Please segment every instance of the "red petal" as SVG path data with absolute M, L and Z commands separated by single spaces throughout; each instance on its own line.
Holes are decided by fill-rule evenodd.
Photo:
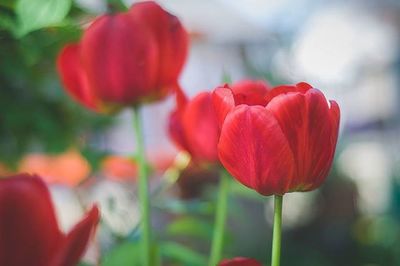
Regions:
M 59 74 L 66 90 L 73 98 L 82 104 L 90 109 L 95 111 L 97 110 L 95 97 L 90 90 L 87 79 L 81 64 L 80 53 L 80 44 L 69 44 L 64 47 L 61 51 L 57 59 L 57 66 Z
M 182 120 L 185 137 L 190 148 L 190 152 L 193 158 L 197 160 L 212 162 L 218 162 L 217 146 L 219 134 L 219 128 L 215 111 L 213 107 L 211 94 L 208 92 L 204 92 L 199 94 L 192 100 L 188 103 L 182 117 Z
M 223 87 L 219 87 L 214 90 L 212 94 L 213 105 L 218 118 L 218 123 L 221 128 L 227 114 L 235 107 L 235 101 L 232 90 L 227 86 L 227 85 Z
M 58 228 L 57 222 L 49 193 L 46 186 L 39 177 L 26 174 L 21 174 L 8 178 L 0 179 L 0 265 L 21 266 L 40 266 L 47 265 L 51 256 L 59 246 L 62 236 Z
M 180 86 L 177 86 L 175 91 L 176 95 L 176 98 L 177 108 L 181 110 L 186 107 L 186 105 L 188 101 L 187 97 Z
M 260 105 L 265 106 L 267 103 L 266 96 L 270 89 L 270 86 L 264 81 L 243 80 L 234 84 L 232 87 L 232 92 L 233 90 L 236 105 L 242 104 L 253 105 Z
M 94 232 L 97 224 L 99 220 L 99 209 L 95 205 L 82 220 L 71 230 L 62 242 L 59 250 L 53 259 L 50 265 L 59 266 L 72 266 L 77 265 L 86 248 L 90 238 Z
M 187 56 L 189 41 L 188 35 L 186 31 L 183 27 L 178 18 L 162 9 L 159 5 L 154 2 L 142 2 L 133 4 L 129 12 L 133 15 L 139 18 L 153 35 L 157 42 L 159 51 L 158 62 L 158 82 L 157 87 L 164 90 L 161 94 L 166 94 L 172 85 L 173 88 L 177 83 L 178 76 L 182 69 Z
M 295 175 L 290 185 L 290 191 L 305 191 L 313 189 L 319 186 L 324 180 L 331 165 L 336 143 L 332 141 L 332 134 L 338 130 L 334 128 L 327 101 L 322 93 L 316 89 L 310 89 L 304 94 L 297 92 L 293 92 L 279 95 L 272 99 L 266 108 L 275 116 L 287 139 L 293 152 L 295 159 L 297 165 Z
M 287 140 L 274 116 L 263 107 L 259 106 L 254 106 L 240 105 L 228 114 L 223 125 L 218 147 L 219 157 L 223 165 L 236 179 L 246 186 L 254 189 L 264 195 L 278 194 L 282 195 L 286 192 L 294 171 L 295 164 L 293 159 L 293 155 Z
M 142 100 L 154 97 L 154 90 L 156 86 L 157 64 L 158 51 L 156 41 L 153 36 L 139 20 L 128 12 L 115 15 L 105 15 L 97 19 L 85 32 L 81 42 L 82 48 L 82 62 L 87 74 L 88 79 L 91 86 L 95 93 L 103 102 L 127 105 L 134 104 Z
M 257 260 L 249 258 L 237 257 L 232 259 L 227 259 L 220 262 L 219 266 L 262 266 L 262 264 L 257 261 Z
M 168 126 L 168 130 L 169 136 L 174 143 L 178 148 L 186 151 L 190 153 L 190 148 L 188 144 L 185 136 L 183 127 L 182 122 L 182 114 L 180 110 L 175 110 L 169 115 Z
M 188 100 L 186 96 L 180 87 L 176 87 L 176 109 L 170 113 L 168 123 L 168 130 L 169 136 L 175 144 L 177 146 L 181 149 L 190 152 L 184 132 L 182 121 L 183 114 L 185 110 Z
M 332 121 L 332 125 L 333 129 L 332 136 L 331 142 L 332 140 L 332 145 L 336 146 L 338 136 L 340 119 L 340 110 L 339 106 L 336 101 L 330 100 L 330 113 Z
M 281 94 L 284 94 L 292 92 L 298 92 L 303 94 L 307 92 L 310 89 L 312 89 L 312 86 L 304 82 L 302 82 L 292 86 L 294 85 L 283 85 L 275 87 L 275 88 L 268 92 L 265 99 L 267 104 L 269 102 L 273 99 L 273 98 Z

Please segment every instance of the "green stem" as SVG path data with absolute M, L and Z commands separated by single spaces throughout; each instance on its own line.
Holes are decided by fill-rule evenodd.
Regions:
M 282 214 L 282 210 L 283 196 L 277 195 L 275 195 L 274 202 L 274 219 L 273 232 L 272 251 L 272 255 L 271 266 L 279 266 L 280 264 L 281 242 L 281 236 Z
M 143 129 L 141 120 L 140 115 L 140 111 L 139 107 L 135 107 L 133 114 L 134 118 L 134 126 L 136 138 L 137 152 L 137 160 L 139 169 L 138 174 L 139 181 L 138 187 L 138 191 L 141 210 L 141 234 L 142 256 L 142 266 L 149 266 L 151 259 L 151 225 L 150 212 L 149 193 L 149 189 L 147 172 L 147 168 L 145 156 Z
M 215 221 L 213 237 L 211 249 L 211 253 L 209 262 L 209 266 L 216 266 L 220 260 L 223 248 L 223 242 L 224 238 L 225 226 L 227 214 L 228 187 L 229 183 L 229 176 L 227 172 L 223 169 L 221 171 L 219 189 L 217 203 Z

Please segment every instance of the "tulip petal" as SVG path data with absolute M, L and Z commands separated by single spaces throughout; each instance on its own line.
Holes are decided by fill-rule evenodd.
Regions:
M 109 103 L 115 103 L 127 105 L 136 103 L 141 98 L 150 98 L 154 95 L 149 95 L 149 88 L 153 89 L 156 85 L 157 63 L 158 52 L 156 41 L 153 36 L 142 23 L 128 12 L 114 15 L 105 15 L 96 20 L 86 31 L 81 41 L 82 53 L 81 52 L 83 66 L 86 70 L 89 83 L 98 97 Z
M 273 98 L 279 95 L 294 92 L 305 93 L 310 89 L 312 89 L 312 86 L 304 82 L 302 82 L 295 85 L 296 86 L 290 85 L 283 85 L 275 87 L 275 88 L 268 92 L 265 99 L 267 104 L 269 102 L 270 102 Z
M 50 260 L 51 255 L 59 248 L 59 244 L 62 239 L 62 235 L 58 228 L 54 210 L 51 201 L 50 195 L 45 184 L 39 177 L 26 174 L 0 179 L 0 265 L 19 266 L 40 266 L 47 265 Z
M 288 181 L 292 178 L 294 171 L 294 158 L 288 142 L 277 121 L 273 115 L 263 107 L 259 106 L 254 106 L 240 105 L 228 114 L 223 125 L 218 146 L 219 156 L 221 162 L 228 171 L 240 182 L 246 186 L 255 190 L 264 195 L 278 194 L 282 195 L 287 191 Z
M 59 55 L 57 59 L 57 66 L 62 82 L 65 87 L 67 92 L 77 101 L 93 111 L 97 111 L 95 97 L 91 91 L 87 80 L 86 75 L 82 67 L 80 56 L 80 44 L 69 44 L 63 48 Z
M 190 153 L 190 148 L 187 142 L 184 132 L 182 121 L 183 114 L 185 110 L 188 100 L 185 94 L 182 89 L 178 87 L 175 92 L 176 100 L 176 109 L 170 113 L 168 121 L 168 134 L 171 139 L 180 149 L 185 150 Z
M 232 86 L 232 90 L 234 95 L 236 105 L 244 104 L 251 105 L 258 105 L 265 106 L 267 103 L 266 96 L 270 89 L 270 86 L 264 81 L 243 80 L 236 83 Z
M 319 186 L 324 180 L 331 165 L 336 143 L 331 140 L 333 132 L 338 130 L 333 125 L 333 120 L 330 115 L 328 103 L 323 94 L 318 89 L 307 89 L 306 93 L 296 92 L 290 92 L 278 95 L 271 100 L 266 108 L 275 116 L 287 139 L 293 152 L 296 164 L 297 165 L 295 175 L 291 181 L 290 187 L 290 191 L 306 191 L 311 190 Z
M 99 209 L 95 205 L 82 220 L 66 235 L 58 251 L 55 256 L 52 260 L 52 265 L 63 266 L 72 266 L 77 265 L 86 248 L 88 243 L 91 236 L 94 232 L 99 219 Z
M 182 117 L 182 121 L 185 138 L 190 148 L 190 153 L 195 159 L 209 161 L 218 161 L 217 146 L 219 134 L 219 127 L 215 111 L 213 107 L 211 94 L 208 92 L 204 92 L 199 94 L 188 103 Z
M 218 87 L 213 91 L 212 95 L 213 105 L 218 118 L 219 126 L 222 127 L 222 125 L 227 115 L 235 106 L 235 101 L 234 96 L 232 90 L 228 87 Z
M 178 148 L 186 151 L 190 153 L 190 148 L 187 142 L 184 131 L 182 123 L 182 114 L 180 110 L 175 110 L 169 115 L 168 126 L 168 132 L 169 136 L 174 143 Z
M 256 260 L 251 258 L 237 257 L 236 258 L 230 259 L 226 259 L 220 262 L 219 265 L 220 266 L 261 266 L 263 265 Z
M 170 14 L 161 8 L 157 3 L 148 1 L 149 2 L 142 2 L 132 5 L 129 12 L 134 16 L 138 17 L 154 36 L 160 52 L 158 58 L 158 79 L 157 87 L 162 90 L 161 94 L 166 94 L 170 86 L 176 86 L 177 78 L 183 67 L 187 55 L 189 43 L 188 35 L 180 22 L 176 16 Z

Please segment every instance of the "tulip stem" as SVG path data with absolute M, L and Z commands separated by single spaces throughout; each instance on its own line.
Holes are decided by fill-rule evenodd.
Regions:
M 279 266 L 280 264 L 281 242 L 281 234 L 282 218 L 282 214 L 283 196 L 279 195 L 275 195 L 274 198 L 274 218 L 273 231 L 272 252 L 271 266 Z
M 215 221 L 214 228 L 212 244 L 211 249 L 211 253 L 209 262 L 209 266 L 216 266 L 220 260 L 223 248 L 224 234 L 225 230 L 225 226 L 227 214 L 228 188 L 229 190 L 229 175 L 223 168 L 221 171 L 220 178 L 219 189 L 217 201 Z
M 142 256 L 142 266 L 149 266 L 151 259 L 151 227 L 150 210 L 149 193 L 149 189 L 147 167 L 145 156 L 143 129 L 142 122 L 140 116 L 140 107 L 135 107 L 133 112 L 134 120 L 134 126 L 136 138 L 138 170 L 138 176 L 139 180 L 138 185 L 138 192 L 141 210 L 141 234 Z

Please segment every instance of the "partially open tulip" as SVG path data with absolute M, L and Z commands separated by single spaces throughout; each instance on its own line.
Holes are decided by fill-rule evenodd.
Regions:
M 171 113 L 169 121 L 169 135 L 176 145 L 181 149 L 187 151 L 195 162 L 215 163 L 219 162 L 217 151 L 217 146 L 219 134 L 219 129 L 216 112 L 214 110 L 211 93 L 209 92 L 202 92 L 189 101 L 183 93 L 182 91 L 178 90 L 177 95 L 177 108 Z
M 238 257 L 231 259 L 227 259 L 220 262 L 218 266 L 262 266 L 262 264 L 257 261 L 257 260 L 249 258 L 239 257 Z
M 136 105 L 140 103 L 162 99 L 171 91 L 178 87 L 178 78 L 186 58 L 188 47 L 188 35 L 178 19 L 164 10 L 157 4 L 153 2 L 141 2 L 133 5 L 128 12 L 123 13 L 102 15 L 98 18 L 86 29 L 80 42 L 66 45 L 62 50 L 57 61 L 58 70 L 65 88 L 73 98 L 88 108 L 101 112 L 109 112 L 114 111 L 124 106 Z
M 214 92 L 214 98 L 218 97 L 223 100 L 215 100 L 216 108 L 225 112 L 225 117 L 221 116 L 222 125 L 220 138 L 218 146 L 219 158 L 230 174 L 247 187 L 251 188 L 264 195 L 282 195 L 288 192 L 313 190 L 321 185 L 329 172 L 334 156 L 338 134 L 340 114 L 339 107 L 335 101 L 327 101 L 322 92 L 305 83 L 300 83 L 294 86 L 280 86 L 267 93 L 265 99 L 265 105 L 244 104 L 236 105 L 234 94 L 218 89 Z
M 21 174 L 16 176 L 0 179 L 0 265 L 15 266 L 42 266 L 46 265 L 53 266 L 73 266 L 77 265 L 86 248 L 89 240 L 94 231 L 99 219 L 99 213 L 97 207 L 93 207 L 83 219 L 67 234 L 62 233 L 58 226 L 53 205 L 47 187 L 39 177 L 25 174 Z

